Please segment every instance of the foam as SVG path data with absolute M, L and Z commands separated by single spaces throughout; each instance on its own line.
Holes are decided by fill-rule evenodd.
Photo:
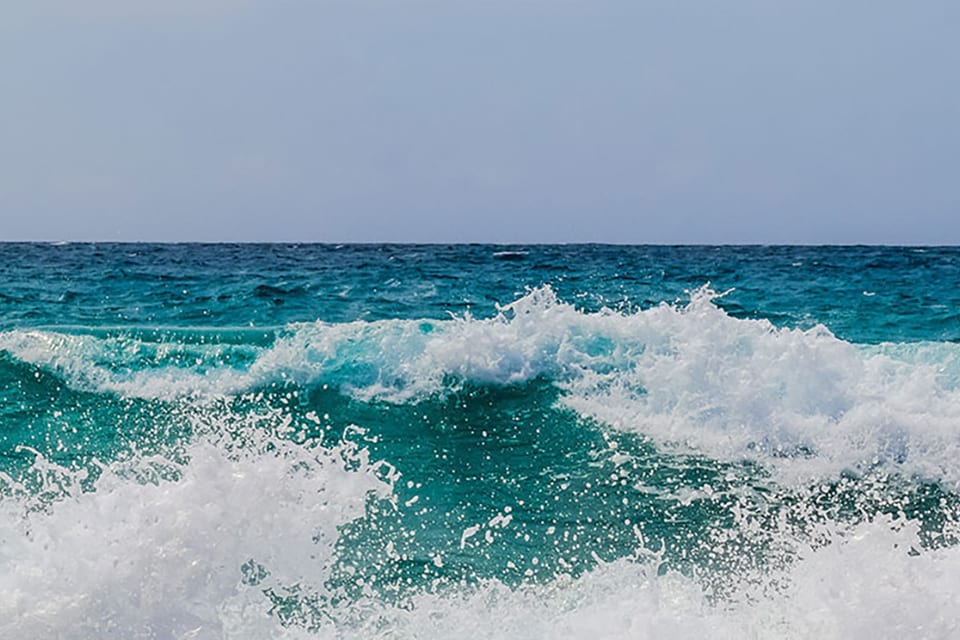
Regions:
M 98 337 L 17 331 L 0 334 L 0 347 L 24 361 L 55 369 L 71 384 L 122 395 L 165 398 L 232 395 L 280 383 L 330 383 L 361 399 L 411 403 L 469 382 L 507 385 L 545 375 L 566 392 L 562 402 L 574 411 L 619 429 L 645 434 L 663 444 L 692 448 L 722 459 L 756 458 L 779 471 L 810 479 L 847 470 L 863 473 L 879 465 L 957 485 L 960 473 L 953 462 L 960 457 L 960 345 L 941 343 L 857 345 L 840 340 L 822 325 L 808 330 L 777 328 L 766 320 L 733 319 L 714 303 L 717 294 L 706 288 L 693 292 L 688 304 L 660 306 L 627 314 L 607 309 L 588 314 L 558 299 L 549 287 L 534 289 L 488 318 L 296 324 L 283 330 L 271 346 L 248 347 L 249 366 L 215 366 L 223 356 L 178 357 L 173 365 L 161 358 L 148 368 L 112 369 L 103 364 L 105 346 Z M 192 346 L 197 349 L 222 349 L 226 346 Z
M 267 435 L 249 428 L 242 443 L 229 437 L 202 436 L 170 456 L 141 456 L 104 466 L 92 493 L 78 490 L 84 474 L 57 467 L 39 457 L 33 469 L 50 480 L 46 486 L 60 488 L 56 495 L 0 478 L 0 585 L 0 638 L 221 638 L 242 617 L 245 637 L 268 638 L 280 630 L 261 591 L 244 583 L 244 564 L 253 573 L 267 567 L 260 588 L 301 582 L 322 585 L 329 573 L 339 526 L 364 513 L 364 504 L 371 492 L 390 494 L 364 450 L 349 446 L 336 450 L 299 447 Z M 345 458 L 358 470 L 344 470 Z M 237 433 L 228 424 L 223 433 Z
M 662 443 L 674 443 L 726 459 L 753 458 L 810 479 L 847 470 L 862 472 L 878 464 L 956 484 L 960 477 L 954 461 L 960 457 L 960 392 L 957 387 L 960 345 L 943 344 L 860 346 L 840 340 L 821 325 L 808 330 L 778 328 L 765 320 L 733 319 L 714 303 L 717 294 L 705 288 L 693 293 L 688 305 L 663 305 L 631 314 L 607 310 L 587 314 L 560 300 L 546 287 L 534 290 L 485 320 L 466 318 L 437 323 L 398 321 L 361 324 L 300 326 L 257 361 L 251 372 L 281 371 L 287 377 L 304 382 L 343 373 L 356 396 L 399 402 L 408 401 L 442 391 L 452 380 L 508 384 L 546 375 L 567 392 L 562 403 L 580 413 L 620 429 L 643 433 Z M 359 369 L 367 376 L 349 375 Z
M 255 346 L 227 344 L 195 344 L 163 339 L 146 340 L 122 333 L 106 337 L 34 329 L 0 332 L 0 351 L 5 351 L 20 361 L 52 371 L 73 388 L 90 392 L 115 394 L 121 397 L 168 400 L 185 397 L 200 398 L 214 398 L 242 392 L 252 381 L 242 368 L 231 363 L 255 357 L 262 349 Z
M 494 580 L 474 586 L 453 585 L 438 592 L 423 591 L 396 606 L 368 592 L 352 603 L 327 602 L 306 625 L 283 625 L 270 611 L 263 590 L 272 586 L 303 585 L 320 591 L 336 549 L 337 525 L 360 514 L 365 492 L 385 489 L 364 472 L 344 472 L 330 452 L 243 453 L 239 458 L 209 440 L 188 446 L 189 462 L 178 466 L 179 478 L 145 483 L 114 467 L 98 482 L 96 494 L 67 494 L 49 509 L 30 512 L 24 522 L 5 517 L 0 529 L 4 553 L 0 558 L 0 631 L 3 637 L 78 640 L 92 638 L 149 638 L 259 640 L 264 638 L 427 639 L 462 637 L 488 640 L 514 638 L 626 639 L 719 638 L 876 640 L 884 638 L 949 638 L 960 628 L 960 548 L 922 549 L 915 522 L 882 517 L 850 527 L 829 523 L 815 545 L 793 537 L 787 529 L 774 532 L 792 559 L 767 571 L 733 576 L 735 587 L 721 601 L 709 598 L 699 579 L 661 570 L 658 555 L 641 550 L 636 557 L 604 564 L 575 580 L 563 575 L 544 584 L 527 583 L 514 590 Z M 243 583 L 241 567 L 251 559 L 270 570 L 259 584 Z
M 799 560 L 766 576 L 745 579 L 730 597 L 720 602 L 710 602 L 696 580 L 673 573 L 658 575 L 656 563 L 623 560 L 605 565 L 575 581 L 565 580 L 511 591 L 493 582 L 474 592 L 447 597 L 425 594 L 416 600 L 411 611 L 389 611 L 387 637 L 408 638 L 468 637 L 482 639 L 516 638 L 627 639 L 708 637 L 722 639 L 759 638 L 819 638 L 845 640 L 892 638 L 952 638 L 960 627 L 960 554 L 955 548 L 917 553 L 916 527 L 911 523 L 887 520 L 871 522 L 837 534 L 832 544 L 815 548 L 798 546 Z M 373 627 L 369 637 L 377 637 Z

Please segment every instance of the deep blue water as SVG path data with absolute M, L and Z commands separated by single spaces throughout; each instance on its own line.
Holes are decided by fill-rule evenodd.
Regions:
M 960 248 L 568 245 L 564 246 L 412 245 L 312 245 L 0 244 L 0 321 L 5 329 L 35 326 L 154 326 L 279 327 L 291 322 L 372 320 L 396 318 L 445 318 L 451 313 L 490 317 L 497 303 L 508 304 L 528 288 L 550 284 L 564 300 L 590 312 L 600 308 L 637 309 L 685 300 L 688 292 L 709 283 L 717 291 L 733 290 L 716 304 L 736 318 L 765 318 L 780 326 L 807 327 L 821 322 L 839 337 L 856 342 L 936 340 L 960 342 Z

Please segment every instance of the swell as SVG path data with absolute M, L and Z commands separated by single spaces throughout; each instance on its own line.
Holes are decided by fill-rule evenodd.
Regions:
M 20 329 L 0 334 L 0 347 L 9 357 L 57 377 L 67 387 L 124 398 L 203 402 L 270 389 L 332 387 L 357 400 L 415 404 L 436 395 L 454 392 L 466 383 L 512 385 L 545 378 L 561 391 L 557 403 L 615 429 L 650 436 L 660 444 L 689 448 L 725 460 L 751 459 L 806 478 L 848 471 L 862 474 L 878 466 L 956 484 L 960 479 L 952 461 L 960 454 L 960 346 L 950 343 L 852 344 L 839 339 L 820 325 L 807 330 L 777 328 L 765 320 L 734 319 L 714 303 L 717 294 L 702 288 L 685 305 L 662 305 L 635 312 L 586 312 L 559 300 L 549 287 L 537 289 L 501 308 L 493 318 L 452 317 L 448 320 L 394 320 L 296 324 L 271 332 L 89 332 L 85 334 Z

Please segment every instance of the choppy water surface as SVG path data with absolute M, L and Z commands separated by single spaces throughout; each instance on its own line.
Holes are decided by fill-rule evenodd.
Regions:
M 567 637 L 950 638 L 960 633 L 960 248 L 190 245 L 4 245 L 0 253 L 0 636 L 18 638 L 540 638 Z

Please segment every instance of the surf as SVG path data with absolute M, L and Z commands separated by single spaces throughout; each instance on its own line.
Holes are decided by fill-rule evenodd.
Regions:
M 641 307 L 579 306 L 546 285 L 528 289 L 480 317 L 464 311 L 450 316 L 295 322 L 269 327 L 37 326 L 0 331 L 4 460 L 0 481 L 0 629 L 13 637 L 445 637 L 460 628 L 483 637 L 671 637 L 711 631 L 718 637 L 882 637 L 886 629 L 938 637 L 956 625 L 957 517 L 960 511 L 955 462 L 960 441 L 960 347 L 948 341 L 850 343 L 821 325 L 792 327 L 734 314 L 710 286 L 691 290 L 684 299 Z

